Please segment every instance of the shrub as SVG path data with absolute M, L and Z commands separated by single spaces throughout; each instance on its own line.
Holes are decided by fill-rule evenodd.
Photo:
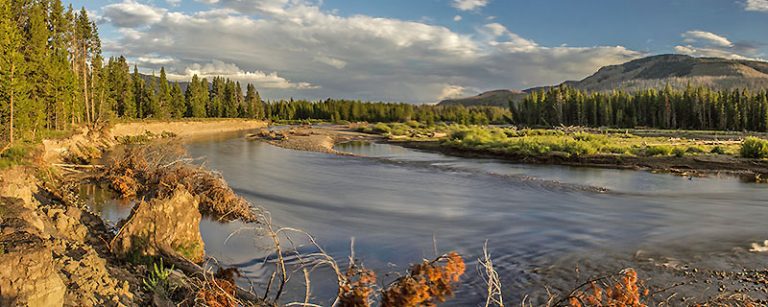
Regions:
M 747 137 L 742 144 L 740 152 L 741 157 L 746 158 L 763 159 L 768 158 L 768 141 L 754 137 Z
M 382 134 L 389 133 L 391 132 L 391 128 L 387 125 L 383 123 L 378 123 L 373 126 L 372 131 L 376 133 L 380 133 Z
M 680 158 L 685 156 L 686 154 L 686 150 L 683 150 L 685 149 L 679 147 L 675 147 L 673 150 L 673 155 L 676 157 Z
M 382 306 L 386 307 L 403 306 L 434 306 L 438 302 L 443 302 L 454 293 L 453 284 L 459 281 L 460 277 L 465 272 L 465 264 L 459 253 L 453 252 L 432 261 L 425 261 L 411 267 L 408 274 L 398 279 L 385 289 L 382 294 Z
M 726 154 L 726 151 L 724 147 L 720 146 L 714 146 L 710 151 L 710 153 L 715 154 Z
M 643 298 L 647 298 L 649 294 L 648 289 L 641 290 L 642 285 L 638 278 L 636 271 L 632 269 L 627 269 L 622 272 L 620 279 L 606 284 L 600 284 L 597 282 L 593 282 L 588 285 L 588 289 L 575 292 L 569 299 L 569 305 L 573 307 L 592 306 L 621 306 L 644 307 L 649 306 L 643 302 Z
M 405 124 L 399 123 L 395 123 L 391 125 L 390 134 L 400 136 L 409 134 L 411 130 L 411 127 Z
M 705 151 L 702 147 L 696 146 L 688 146 L 685 151 L 687 153 L 694 153 L 692 154 L 704 153 Z
M 29 147 L 24 145 L 16 145 L 9 148 L 4 152 L 0 156 L 0 169 L 11 167 L 11 166 L 23 164 L 25 160 L 29 154 Z
M 153 263 L 153 270 L 150 270 L 148 277 L 143 280 L 144 285 L 147 290 L 161 297 L 168 299 L 175 290 L 175 287 L 170 283 L 169 277 L 174 269 L 173 266 L 166 268 L 163 263 L 162 258 L 160 258 L 160 263 Z
M 647 147 L 645 152 L 647 156 L 651 156 L 668 155 L 672 154 L 673 150 L 673 147 L 665 145 L 659 145 L 657 146 L 649 146 Z

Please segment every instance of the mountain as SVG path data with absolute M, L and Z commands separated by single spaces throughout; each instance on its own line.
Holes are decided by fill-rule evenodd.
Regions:
M 507 107 L 510 101 L 517 101 L 523 99 L 528 93 L 523 91 L 509 90 L 495 90 L 493 91 L 485 92 L 473 97 L 443 100 L 438 105 L 453 105 L 476 106 L 494 106 Z
M 618 90 L 633 91 L 650 88 L 663 88 L 668 84 L 674 88 L 684 88 L 689 85 L 698 86 L 704 86 L 719 89 L 747 88 L 753 90 L 768 89 L 768 62 L 717 58 L 698 58 L 685 55 L 678 55 L 668 54 L 647 57 L 627 62 L 623 64 L 606 66 L 601 68 L 594 74 L 580 81 L 566 81 L 561 84 L 575 88 L 595 92 Z M 526 94 L 550 87 L 544 86 L 521 91 L 501 90 L 486 92 L 474 97 L 447 100 L 440 102 L 440 105 L 462 104 L 467 105 L 506 105 L 511 97 L 515 101 L 521 100 Z
M 743 88 L 760 89 L 768 87 L 768 63 L 759 61 L 737 60 L 718 58 L 699 58 L 683 55 L 658 55 L 635 60 L 623 64 L 607 66 L 600 69 L 594 74 L 580 81 L 568 81 L 564 84 L 580 89 L 591 91 L 608 91 L 616 89 L 631 91 L 647 88 L 661 88 L 668 84 L 676 88 L 683 88 L 690 84 L 696 86 L 706 86 L 721 89 Z

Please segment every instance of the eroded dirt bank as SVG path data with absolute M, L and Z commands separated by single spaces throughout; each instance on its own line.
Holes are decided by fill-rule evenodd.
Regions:
M 215 203 L 221 199 L 242 205 L 222 180 L 205 169 L 186 164 L 186 160 L 175 158 L 161 147 L 157 151 L 172 159 L 172 163 L 158 160 L 156 165 L 144 164 L 146 168 L 156 168 L 152 179 L 166 184 L 177 183 L 162 190 L 148 189 L 121 229 L 112 229 L 78 197 L 78 187 L 87 177 L 107 180 L 105 165 L 92 165 L 88 162 L 121 143 L 120 138 L 139 136 L 155 136 L 183 138 L 254 129 L 265 127 L 268 123 L 260 121 L 222 120 L 218 121 L 189 121 L 165 123 L 130 123 L 118 124 L 110 129 L 83 129 L 68 139 L 44 142 L 26 165 L 0 170 L 0 284 L 0 306 L 169 306 L 179 302 L 187 306 L 217 302 L 226 305 L 236 304 L 238 299 L 250 295 L 235 286 L 231 276 L 210 273 L 209 277 L 198 265 L 205 258 L 199 231 L 200 215 L 207 211 L 229 210 L 226 202 Z M 158 255 L 175 265 L 177 270 L 169 270 L 170 264 L 154 268 Z M 121 179 L 139 181 L 133 177 L 136 170 L 123 168 L 128 174 Z M 249 297 L 250 303 L 267 304 L 255 297 Z

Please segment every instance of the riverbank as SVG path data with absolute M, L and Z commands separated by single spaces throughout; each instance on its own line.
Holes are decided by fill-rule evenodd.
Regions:
M 749 181 L 762 182 L 768 177 L 768 160 L 744 159 L 728 155 L 668 156 L 658 156 L 650 157 L 615 155 L 570 156 L 559 154 L 547 154 L 536 156 L 519 155 L 480 149 L 466 148 L 444 144 L 442 141 L 430 140 L 415 141 L 409 140 L 395 140 L 390 143 L 410 148 L 434 152 L 438 152 L 449 155 L 468 158 L 489 158 L 509 161 L 517 163 L 561 165 L 579 167 L 607 168 L 612 169 L 627 169 L 676 174 L 682 176 L 702 176 L 723 174 L 737 176 Z
M 145 199 L 153 205 L 140 206 L 133 212 L 129 223 L 119 231 L 109 226 L 79 198 L 78 191 L 83 179 L 96 177 L 106 166 L 87 163 L 122 143 L 122 139 L 144 136 L 154 139 L 174 137 L 182 141 L 197 137 L 249 130 L 265 127 L 267 122 L 239 120 L 203 121 L 186 120 L 171 122 L 142 122 L 120 123 L 110 128 L 95 130 L 84 128 L 69 138 L 43 141 L 21 165 L 0 170 L 0 272 L 0 305 L 59 306 L 125 306 L 148 305 L 164 306 L 181 297 L 210 302 L 231 302 L 248 295 L 237 291 L 231 278 L 217 274 L 206 275 L 193 261 L 201 260 L 202 244 L 199 232 L 200 214 L 197 209 L 199 200 L 217 201 L 234 193 L 214 176 L 204 177 L 209 172 L 196 168 L 157 168 L 165 172 L 166 182 L 185 179 L 191 193 L 172 186 L 164 195 L 154 192 Z M 163 145 L 156 150 L 169 158 L 170 147 Z M 151 255 L 163 255 L 167 265 L 155 262 L 158 258 Z M 254 297 L 253 302 L 265 303 Z M 156 229 L 148 234 L 144 229 Z M 144 197 L 136 202 L 144 204 Z M 223 286 L 228 290 L 217 291 Z M 180 165 L 180 159 L 172 165 Z M 174 271 L 169 262 L 177 267 Z
M 721 174 L 737 176 L 753 182 L 763 182 L 768 176 L 768 160 L 739 158 L 737 154 L 744 135 L 732 132 L 728 133 L 677 131 L 639 130 L 631 132 L 633 136 L 627 137 L 630 131 L 614 131 L 614 134 L 624 139 L 635 138 L 626 145 L 605 144 L 614 147 L 609 149 L 618 152 L 609 154 L 571 154 L 559 151 L 523 154 L 501 148 L 495 148 L 481 144 L 476 146 L 449 140 L 450 128 L 425 130 L 415 129 L 399 124 L 404 127 L 376 130 L 354 125 L 324 125 L 293 127 L 272 131 L 263 130 L 259 133 L 248 135 L 248 139 L 261 140 L 276 146 L 288 149 L 338 154 L 344 154 L 333 149 L 336 144 L 352 141 L 362 141 L 381 142 L 422 150 L 469 158 L 488 158 L 505 160 L 518 163 L 562 165 L 581 167 L 640 170 L 696 177 Z M 604 134 L 583 132 L 575 138 L 606 138 Z M 550 133 L 566 136 L 564 132 L 542 130 L 541 134 Z M 580 150 L 578 141 L 574 141 L 576 149 Z M 645 154 L 650 151 L 658 151 L 651 154 Z M 639 154 L 629 154 L 634 150 Z
M 336 144 L 353 141 L 367 141 L 384 140 L 383 136 L 368 134 L 359 132 L 342 125 L 309 125 L 305 126 L 289 126 L 282 129 L 270 130 L 263 129 L 257 133 L 247 135 L 247 139 L 252 140 L 261 140 L 278 147 L 296 150 L 317 152 L 335 154 L 345 154 L 334 150 Z

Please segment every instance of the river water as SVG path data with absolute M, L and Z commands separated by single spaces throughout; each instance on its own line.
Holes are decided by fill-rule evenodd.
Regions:
M 484 305 L 485 286 L 475 267 L 485 241 L 500 274 L 506 301 L 515 306 L 527 295 L 539 303 L 546 299 L 546 288 L 567 290 L 588 275 L 608 271 L 615 272 L 629 266 L 639 268 L 641 275 L 655 273 L 657 284 L 673 282 L 678 273 L 693 265 L 707 269 L 738 269 L 742 267 L 760 267 L 761 256 L 748 252 L 750 244 L 768 239 L 768 190 L 765 186 L 747 183 L 728 177 L 691 178 L 637 171 L 514 164 L 498 160 L 460 158 L 384 144 L 351 143 L 339 145 L 336 149 L 358 155 L 354 157 L 288 150 L 239 138 L 221 138 L 187 145 L 190 156 L 204 158 L 206 167 L 219 171 L 238 194 L 270 212 L 275 225 L 299 228 L 313 235 L 325 250 L 345 266 L 353 237 L 355 256 L 377 272 L 384 283 L 392 280 L 411 263 L 435 256 L 435 245 L 440 252 L 457 251 L 467 259 L 467 270 L 455 298 L 444 305 L 467 306 Z M 207 253 L 225 264 L 240 267 L 252 283 L 263 286 L 271 273 L 270 253 L 246 226 L 236 223 L 224 225 L 206 220 L 201 226 Z M 334 280 L 328 269 L 319 269 L 312 274 L 312 302 L 327 306 L 335 293 Z M 285 301 L 303 300 L 304 278 L 300 271 L 294 272 Z M 111 220 L 124 216 L 130 207 L 124 204 L 105 207 L 104 212 Z M 302 252 L 315 252 L 298 233 L 291 236 Z M 294 264 L 300 259 L 288 258 Z

